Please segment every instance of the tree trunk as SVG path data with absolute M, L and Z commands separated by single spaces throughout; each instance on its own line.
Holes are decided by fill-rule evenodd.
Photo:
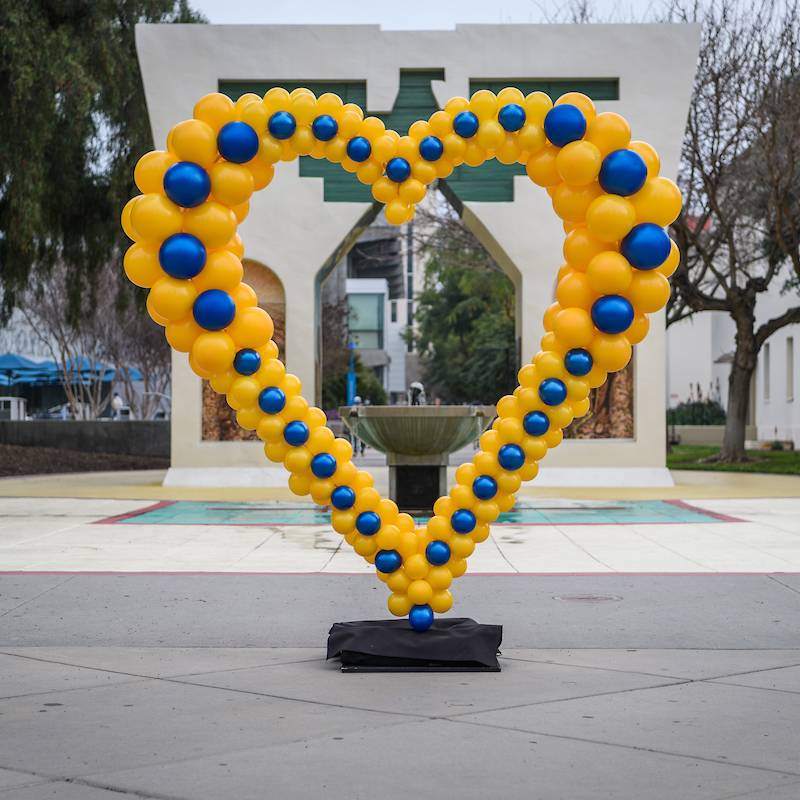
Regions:
M 736 462 L 745 460 L 745 437 L 750 395 L 750 385 L 754 369 L 739 365 L 734 361 L 729 378 L 729 389 L 727 413 L 722 449 L 719 457 L 721 461 Z
M 732 462 L 745 461 L 745 435 L 750 397 L 750 387 L 757 360 L 757 347 L 754 327 L 755 323 L 753 310 L 755 304 L 745 303 L 745 308 L 740 308 L 738 314 L 732 314 L 736 323 L 735 352 L 730 374 L 726 421 L 723 442 L 719 457 L 719 461 Z

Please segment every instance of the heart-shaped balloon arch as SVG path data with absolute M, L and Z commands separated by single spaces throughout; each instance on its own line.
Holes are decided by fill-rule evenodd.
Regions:
M 578 93 L 565 94 L 554 103 L 542 92 L 525 95 L 511 86 L 496 94 L 482 89 L 469 98 L 455 97 L 426 121 L 416 121 L 404 137 L 330 92 L 317 98 L 308 89 L 270 89 L 263 98 L 247 93 L 235 103 L 222 94 L 208 94 L 194 107 L 194 118 L 178 123 L 167 136 L 167 150 L 148 153 L 137 164 L 134 180 L 142 193 L 125 206 L 121 224 L 134 243 L 125 254 L 124 267 L 130 281 L 149 290 L 147 308 L 175 350 L 188 353 L 191 369 L 227 398 L 242 428 L 256 431 L 270 460 L 284 463 L 291 491 L 332 509 L 332 527 L 371 564 L 391 591 L 387 608 L 421 632 L 452 605 L 451 582 L 463 574 L 476 544 L 488 539 L 490 523 L 512 508 L 519 485 L 536 477 L 539 461 L 562 440 L 562 428 L 589 411 L 589 392 L 630 361 L 633 346 L 647 336 L 648 315 L 665 306 L 680 254 L 664 230 L 679 214 L 682 199 L 676 185 L 659 174 L 659 158 L 651 145 L 631 139 L 629 124 L 617 113 L 597 113 L 590 98 Z M 519 387 L 497 402 L 497 420 L 480 438 L 480 451 L 456 471 L 456 484 L 434 504 L 434 515 L 423 528 L 376 491 L 372 475 L 354 466 L 352 446 L 328 429 L 324 412 L 303 399 L 299 378 L 287 373 L 272 339 L 273 323 L 243 279 L 243 245 L 236 228 L 248 213 L 250 195 L 271 183 L 275 164 L 302 155 L 333 161 L 371 187 L 374 198 L 385 205 L 386 220 L 398 225 L 411 220 L 429 185 L 463 163 L 476 168 L 489 159 L 524 164 L 530 180 L 546 189 L 565 228 L 564 264 L 558 271 L 556 301 L 546 311 L 540 352 L 519 371 Z

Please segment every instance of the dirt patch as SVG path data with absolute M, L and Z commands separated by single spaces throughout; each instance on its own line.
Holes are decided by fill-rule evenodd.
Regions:
M 0 476 L 5 477 L 12 476 L 57 473 L 132 470 L 163 469 L 169 468 L 169 459 L 143 456 L 109 454 L 40 447 L 29 447 L 0 444 Z

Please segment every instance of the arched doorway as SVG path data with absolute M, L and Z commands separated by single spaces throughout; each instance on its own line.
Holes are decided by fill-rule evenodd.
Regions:
M 279 357 L 285 359 L 286 325 L 286 303 L 284 286 L 275 272 L 265 265 L 252 259 L 243 259 L 244 281 L 255 290 L 258 300 L 258 305 L 270 314 L 274 324 L 273 338 L 279 349 Z M 254 432 L 244 430 L 237 424 L 234 411 L 228 406 L 224 394 L 217 394 L 205 380 L 203 386 L 202 438 L 205 441 L 241 441 L 258 440 Z

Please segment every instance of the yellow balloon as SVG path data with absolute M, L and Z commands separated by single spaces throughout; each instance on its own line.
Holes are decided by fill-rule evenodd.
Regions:
M 565 349 L 587 346 L 591 341 L 594 334 L 594 326 L 589 311 L 583 308 L 565 308 L 558 313 L 554 325 L 554 333 Z
M 636 212 L 638 222 L 652 222 L 663 227 L 670 225 L 678 216 L 681 210 L 682 202 L 680 191 L 676 185 L 668 179 L 663 177 L 657 177 L 646 182 L 642 189 L 630 198 Z
M 191 314 L 193 304 L 197 296 L 197 291 L 191 282 L 187 280 L 177 279 L 170 276 L 164 276 L 155 283 L 150 291 L 149 298 L 155 311 L 162 317 L 170 321 L 180 321 Z
M 211 183 L 211 191 L 215 200 L 227 206 L 236 206 L 249 200 L 255 188 L 255 184 L 253 174 L 246 166 L 225 161 L 221 161 L 212 166 L 209 172 Z
M 179 207 L 162 194 L 147 194 L 139 197 L 131 210 L 130 223 L 140 239 L 149 242 L 159 244 L 169 237 L 180 231 L 183 220 L 183 215 Z
M 604 251 L 593 257 L 586 269 L 586 275 L 592 290 L 599 294 L 617 294 L 626 291 L 632 282 L 633 271 L 627 260 L 619 253 L 615 251 Z
M 526 113 L 526 121 L 537 125 L 543 127 L 544 119 L 548 112 L 554 106 L 551 99 L 545 92 L 537 91 L 527 95 L 524 102 L 524 106 Z
M 403 594 L 397 594 L 393 593 L 388 599 L 387 604 L 388 610 L 395 616 L 402 617 L 407 615 L 411 611 L 412 604 L 407 595 Z
M 487 119 L 481 122 L 477 134 L 477 140 L 479 145 L 488 151 L 492 151 L 501 146 L 505 140 L 505 132 L 501 125 L 493 119 Z
M 185 231 L 192 234 L 198 238 L 209 248 L 216 248 L 223 247 L 233 236 L 236 230 L 237 220 L 233 211 L 220 203 L 212 201 L 208 201 L 195 208 L 187 209 L 184 213 L 183 227 Z
M 191 316 L 176 322 L 170 323 L 166 325 L 165 334 L 170 346 L 178 352 L 190 352 L 195 340 L 203 331 Z
M 196 119 L 180 122 L 172 129 L 169 141 L 169 149 L 179 160 L 192 162 L 208 168 L 217 158 L 216 132 L 210 125 L 203 121 Z
M 134 179 L 137 186 L 143 194 L 164 192 L 163 183 L 164 176 L 169 167 L 178 162 L 175 155 L 166 151 L 151 151 L 140 158 L 134 170 Z
M 226 124 L 234 119 L 235 113 L 233 101 L 226 95 L 219 93 L 211 93 L 203 97 L 195 104 L 193 112 L 194 118 L 206 123 L 213 131 L 217 132 Z
M 574 307 L 586 309 L 590 309 L 596 297 L 586 273 L 574 272 L 562 279 L 558 284 L 556 290 L 556 299 L 563 308 Z
M 676 271 L 680 263 L 680 253 L 677 245 L 672 239 L 670 253 L 664 263 L 657 268 L 658 272 L 659 272 L 668 278 Z
M 422 605 L 428 603 L 433 595 L 433 591 L 431 585 L 425 580 L 413 580 L 409 586 L 407 594 L 410 601 L 416 605 Z
M 467 535 L 458 535 L 450 540 L 450 545 L 452 557 L 455 559 L 466 559 L 471 555 L 475 547 L 475 542 Z
M 621 334 L 610 334 L 598 333 L 594 338 L 589 349 L 596 364 L 609 372 L 617 371 L 625 367 L 630 360 L 632 353 L 631 345 L 625 336 Z
M 644 160 L 647 170 L 647 178 L 652 179 L 658 176 L 660 169 L 660 159 L 655 149 L 650 145 L 643 141 L 631 141 L 627 147 L 638 154 Z
M 555 105 L 566 104 L 574 105 L 581 110 L 589 125 L 595 119 L 596 111 L 593 101 L 585 94 L 578 92 L 569 92 L 562 95 L 555 101 Z
M 669 298 L 670 292 L 670 285 L 666 277 L 656 270 L 643 271 L 637 270 L 633 277 L 632 283 L 626 294 L 637 311 L 645 313 L 652 313 L 659 310 L 665 306 Z
M 451 593 L 447 590 L 434 592 L 430 600 L 430 605 L 432 610 L 437 613 L 445 613 L 453 606 L 453 599 Z
M 552 195 L 552 204 L 557 215 L 564 220 L 574 222 L 581 222 L 585 220 L 588 208 L 595 199 L 602 194 L 601 188 L 595 183 L 582 186 L 573 186 L 565 182 L 556 187 Z
M 469 102 L 469 110 L 473 112 L 481 122 L 492 119 L 496 114 L 498 105 L 497 98 L 494 93 L 488 90 L 479 90 L 472 95 Z
M 572 186 L 584 186 L 594 181 L 598 176 L 602 162 L 602 157 L 598 148 L 591 142 L 580 140 L 568 144 L 561 149 L 556 158 L 556 166 L 561 177 L 564 181 Z
M 544 187 L 556 186 L 561 182 L 561 178 L 558 172 L 556 161 L 558 153 L 557 149 L 549 145 L 531 155 L 526 165 L 526 171 L 531 180 L 538 185 Z
M 404 569 L 407 576 L 413 580 L 421 580 L 427 575 L 430 567 L 424 555 L 416 553 L 406 558 L 404 562 Z
M 139 287 L 150 288 L 165 275 L 159 264 L 158 252 L 154 247 L 143 244 L 134 244 L 126 251 L 123 262 L 125 273 L 130 281 Z
M 229 250 L 215 250 L 208 253 L 206 263 L 203 269 L 192 281 L 199 293 L 215 287 L 229 292 L 239 285 L 243 276 L 243 268 L 240 259 Z
M 604 194 L 592 201 L 586 213 L 586 221 L 589 232 L 599 239 L 608 242 L 615 242 L 621 240 L 631 229 L 636 221 L 636 213 L 632 204 L 623 197 Z
M 613 112 L 604 112 L 597 115 L 593 121 L 589 124 L 585 138 L 596 146 L 603 157 L 616 150 L 626 148 L 630 141 L 630 126 L 622 116 Z
M 564 257 L 568 264 L 578 271 L 585 271 L 591 259 L 598 254 L 608 249 L 608 244 L 593 236 L 585 226 L 580 226 L 571 231 L 564 240 L 563 251 Z
M 222 330 L 213 332 L 205 332 L 198 336 L 192 347 L 191 353 L 194 360 L 200 368 L 211 374 L 222 372 L 230 367 L 236 352 L 234 343 L 230 336 Z

